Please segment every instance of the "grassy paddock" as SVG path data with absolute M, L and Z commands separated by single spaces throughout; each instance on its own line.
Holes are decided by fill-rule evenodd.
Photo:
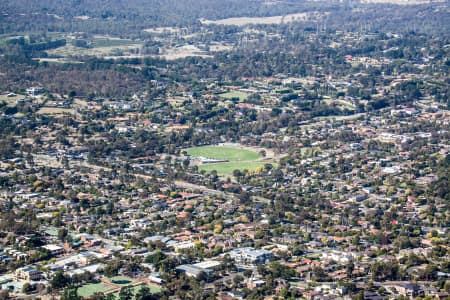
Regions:
M 270 163 L 275 167 L 277 165 L 271 162 L 273 161 L 263 160 L 258 152 L 239 147 L 227 146 L 203 146 L 199 147 L 194 147 L 185 150 L 191 157 L 199 157 L 222 160 L 227 160 L 227 162 L 204 164 L 198 166 L 199 170 L 203 170 L 207 172 L 210 172 L 214 170 L 219 174 L 224 175 L 232 175 L 234 170 L 242 170 L 246 169 L 251 172 L 255 171 L 264 167 L 265 164 Z
M 194 157 L 201 157 L 205 158 L 225 160 L 234 161 L 251 161 L 256 160 L 260 157 L 258 153 L 250 150 L 242 149 L 238 147 L 222 146 L 205 146 L 199 147 L 190 148 L 186 150 L 188 154 Z
M 6 95 L 0 95 L 0 102 L 4 101 L 7 105 L 11 107 L 15 106 L 17 100 L 21 99 L 26 97 L 23 95 L 18 95 L 10 97 L 9 97 Z
M 221 98 L 228 99 L 238 98 L 240 100 L 238 101 L 243 101 L 247 100 L 248 96 L 246 93 L 236 91 L 232 91 L 232 92 L 223 93 L 219 95 Z
M 111 38 L 101 37 L 97 37 L 92 40 L 93 46 L 94 48 L 113 47 L 130 46 L 139 44 L 140 45 L 142 43 L 126 39 Z
M 57 108 L 51 107 L 43 107 L 36 112 L 39 114 L 75 114 L 75 113 L 74 109 Z
M 91 47 L 87 48 L 82 48 L 73 46 L 70 42 L 65 46 L 54 49 L 48 50 L 47 53 L 52 56 L 67 58 L 68 57 L 81 55 L 94 56 L 100 56 L 113 55 L 117 51 L 125 52 L 131 49 L 138 48 L 142 46 L 142 42 L 124 39 L 109 37 L 97 36 L 91 39 L 87 39 L 86 41 L 91 43 Z
M 88 298 L 95 294 L 96 293 L 100 293 L 113 292 L 114 288 L 101 283 L 97 283 L 95 284 L 87 284 L 79 288 L 78 289 L 78 295 L 84 298 Z M 149 288 L 151 293 L 153 294 L 161 292 L 161 288 L 160 288 L 156 286 L 146 284 Z M 141 288 L 145 283 L 134 286 L 134 287 L 131 288 L 133 295 L 136 295 Z M 113 293 L 115 299 L 119 299 L 119 290 L 116 290 L 118 291 Z M 127 278 L 125 278 L 120 279 L 120 278 L 116 280 L 125 280 Z M 128 285 L 123 285 L 126 286 Z
M 206 25 L 212 24 L 227 25 L 244 26 L 250 24 L 278 24 L 296 21 L 302 20 L 306 20 L 308 16 L 313 15 L 310 13 L 299 13 L 295 14 L 290 14 L 282 16 L 260 17 L 239 17 L 216 20 L 216 21 L 203 19 L 199 20 L 204 24 L 208 24 Z

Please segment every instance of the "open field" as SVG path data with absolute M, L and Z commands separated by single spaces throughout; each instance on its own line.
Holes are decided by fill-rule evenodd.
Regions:
M 139 50 L 143 46 L 143 41 L 136 41 L 128 39 L 122 39 L 115 37 L 97 35 L 92 38 L 84 40 L 89 44 L 88 48 L 74 46 L 69 40 L 65 46 L 54 49 L 48 50 L 47 54 L 52 57 L 39 59 L 40 62 L 57 63 L 78 63 L 77 61 L 69 58 L 80 56 L 95 56 L 107 59 L 130 58 L 137 58 L 154 57 L 169 60 L 174 60 L 189 57 L 213 57 L 206 51 L 201 49 L 194 45 L 187 44 L 170 47 L 164 47 L 161 52 L 157 55 L 150 54 L 146 55 L 142 55 Z M 233 47 L 226 45 L 219 44 L 210 46 L 210 52 L 228 51 Z M 165 32 L 168 28 L 161 29 L 155 29 L 154 33 L 161 32 Z M 149 28 L 146 32 L 152 32 Z
M 156 28 L 151 28 L 145 29 L 142 31 L 152 34 L 162 34 L 169 33 L 171 34 L 176 33 L 180 33 L 181 31 L 181 29 L 176 27 L 158 27 Z
M 184 46 L 169 48 L 164 48 L 161 54 L 155 55 L 147 55 L 133 54 L 119 55 L 112 53 L 112 55 L 103 56 L 103 58 L 108 59 L 131 58 L 142 58 L 149 57 L 168 60 L 173 60 L 182 59 L 188 57 L 204 57 L 202 58 L 212 57 L 211 55 L 195 46 L 191 45 L 184 45 Z
M 212 20 L 200 19 L 200 23 L 207 25 L 211 24 L 222 25 L 228 25 L 243 26 L 249 24 L 278 24 L 291 22 L 296 21 L 302 21 L 307 20 L 313 17 L 315 18 L 320 14 L 312 12 L 310 13 L 304 13 L 290 14 L 282 16 L 262 17 L 244 17 L 230 18 L 218 20 Z
M 49 107 L 43 107 L 36 113 L 41 114 L 73 114 L 76 112 L 72 109 L 61 108 Z
M 227 99 L 237 98 L 240 100 L 238 101 L 243 101 L 247 100 L 248 95 L 245 93 L 236 91 L 232 91 L 230 92 L 225 93 L 218 95 L 221 97 Z
M 87 41 L 91 43 L 91 48 L 83 48 L 74 46 L 69 43 L 65 46 L 54 49 L 47 51 L 48 54 L 52 56 L 64 57 L 79 56 L 101 56 L 101 57 L 109 55 L 121 55 L 123 52 L 142 47 L 142 42 L 112 37 L 100 36 L 96 36 L 92 39 Z
M 92 44 L 94 48 L 113 47 L 129 46 L 134 45 L 142 45 L 140 44 L 142 43 L 127 39 L 122 39 L 114 37 L 100 36 L 95 36 L 92 40 Z
M 5 46 L 9 40 L 17 38 L 19 38 L 22 36 L 18 36 L 7 34 L 2 34 L 4 35 L 0 35 L 0 46 Z
M 78 288 L 78 295 L 84 298 L 90 297 L 91 296 L 96 293 L 101 293 L 106 292 L 113 289 L 112 287 L 106 285 L 101 283 L 96 283 L 98 284 L 88 284 Z
M 62 57 L 81 56 L 104 56 L 117 54 L 118 56 L 122 51 L 127 51 L 138 48 L 142 45 L 138 44 L 128 44 L 130 45 L 114 46 L 106 47 L 82 48 L 76 47 L 72 45 L 67 45 L 63 47 L 58 48 L 47 51 L 49 55 Z
M 38 58 L 36 59 L 32 59 L 40 62 L 40 63 L 59 64 L 83 64 L 84 62 L 77 61 L 73 60 L 70 60 L 62 58 Z
M 209 55 L 204 51 L 193 45 L 183 45 L 183 46 L 172 48 L 165 48 L 161 54 L 156 56 L 156 57 L 163 58 L 167 60 L 174 60 L 182 58 L 191 57 L 212 57 Z
M 231 51 L 233 48 L 233 46 L 231 45 L 217 44 L 213 44 L 215 45 L 210 45 L 209 50 L 211 52 Z
M 79 20 L 89 20 L 90 18 L 89 16 L 83 15 L 81 16 L 75 16 L 74 19 Z
M 359 113 L 357 114 L 348 115 L 340 116 L 333 116 L 319 117 L 315 117 L 314 120 L 328 120 L 333 119 L 339 121 L 345 120 L 349 120 L 356 119 L 364 115 L 363 113 Z
M 238 147 L 218 146 L 206 146 L 202 147 L 198 147 L 190 148 L 186 150 L 188 154 L 194 157 L 201 157 L 205 158 L 225 160 L 234 161 L 251 161 L 255 160 L 259 158 L 259 153 L 252 151 L 243 149 Z
M 113 282 L 111 286 L 103 283 L 89 284 L 84 285 L 78 288 L 78 295 L 84 298 L 88 298 L 96 293 L 100 293 L 111 294 L 116 298 L 114 299 L 119 299 L 120 288 L 135 283 L 126 277 L 117 276 L 110 279 L 112 283 Z M 159 287 L 152 285 L 144 283 L 140 284 L 139 283 L 131 288 L 133 295 L 136 295 L 143 285 L 145 285 L 150 289 L 151 293 L 158 293 L 162 290 Z
M 348 109 L 350 110 L 355 109 L 355 106 L 351 103 L 347 101 L 338 99 L 333 99 L 335 100 L 328 99 L 323 101 L 329 105 L 333 105 L 334 104 L 344 109 Z
M 5 94 L 4 95 L 0 95 L 0 102 L 4 102 L 9 106 L 15 106 L 16 102 L 20 99 L 25 98 L 25 97 L 26 96 L 22 95 L 9 96 Z
M 271 164 L 275 167 L 273 152 L 264 150 L 269 154 L 262 158 L 257 151 L 262 149 L 250 149 L 249 147 L 235 146 L 204 146 L 202 147 L 197 147 L 186 149 L 187 153 L 193 157 L 205 158 L 221 160 L 227 160 L 227 162 L 211 163 L 198 165 L 199 170 L 203 170 L 209 172 L 215 170 L 222 175 L 232 175 L 234 170 L 238 169 L 242 171 L 242 170 L 246 169 L 252 172 L 264 167 L 265 164 Z

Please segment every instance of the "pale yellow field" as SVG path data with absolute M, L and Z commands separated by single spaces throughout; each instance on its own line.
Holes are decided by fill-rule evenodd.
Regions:
M 179 33 L 180 31 L 180 29 L 175 27 L 159 27 L 157 28 L 152 28 L 144 29 L 143 31 L 148 33 L 155 34 L 172 33 Z
M 51 107 L 44 107 L 40 109 L 39 108 L 38 114 L 73 114 L 76 112 L 72 109 L 59 108 Z
M 49 63 L 53 63 L 66 64 L 64 63 L 71 64 L 83 64 L 84 62 L 77 61 L 73 60 L 69 60 L 61 58 L 38 58 L 40 59 L 35 59 L 42 63 L 46 62 Z
M 74 19 L 81 20 L 88 20 L 91 18 L 88 16 L 84 15 L 82 16 L 75 16 Z
M 243 26 L 249 24 L 278 24 L 291 22 L 296 21 L 302 21 L 318 17 L 319 13 L 299 13 L 295 14 L 290 14 L 282 16 L 262 17 L 246 17 L 230 18 L 219 20 L 214 21 L 205 19 L 200 19 L 202 24 L 230 25 Z
M 209 55 L 207 55 L 205 51 L 203 51 L 195 46 L 191 45 L 187 45 L 175 48 L 170 48 L 163 50 L 165 51 L 156 57 L 158 57 L 163 58 L 169 60 L 174 60 L 182 58 L 197 56 L 202 57 L 212 57 Z
M 20 99 L 26 97 L 22 95 L 11 96 L 13 97 L 9 96 L 5 95 L 0 95 L 0 102 L 3 101 L 9 106 L 15 106 L 16 102 Z
M 129 50 L 139 48 L 141 47 L 141 44 L 130 44 L 132 45 L 114 46 L 108 47 L 84 48 L 80 48 L 69 45 L 55 49 L 47 51 L 48 55 L 62 56 L 60 57 L 83 56 L 103 56 L 112 55 L 116 52 L 128 51 Z
M 223 45 L 217 44 L 219 45 L 210 45 L 209 50 L 210 52 L 214 52 L 229 51 L 233 49 L 233 46 L 227 45 Z
M 332 99 L 327 99 L 323 101 L 330 105 L 334 103 L 345 108 L 352 109 L 356 108 L 355 107 L 353 104 L 347 101 L 339 99 L 335 99 L 331 100 Z

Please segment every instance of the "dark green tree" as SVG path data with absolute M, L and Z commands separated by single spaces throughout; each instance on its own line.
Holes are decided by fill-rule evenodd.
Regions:
M 67 277 L 66 277 L 62 271 L 57 271 L 53 277 L 50 282 L 51 287 L 54 289 L 61 289 L 65 287 L 68 283 L 69 282 Z
M 62 295 L 61 296 L 61 300 L 81 300 L 82 298 L 82 297 L 78 295 L 76 287 L 69 287 L 64 290 Z
M 133 299 L 133 295 L 132 291 L 130 287 L 124 287 L 120 290 L 119 295 L 119 299 L 122 300 L 131 300 Z

